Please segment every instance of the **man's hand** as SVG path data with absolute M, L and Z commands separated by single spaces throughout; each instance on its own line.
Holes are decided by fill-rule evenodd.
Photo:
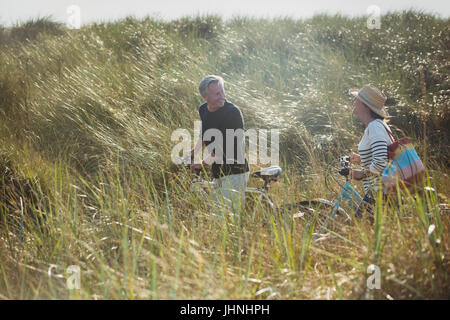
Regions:
M 186 156 L 191 158 L 191 162 L 194 161 L 195 155 L 195 153 L 200 153 L 200 156 L 202 152 L 202 148 L 205 144 L 205 142 L 199 137 L 194 147 L 194 148 L 187 152 Z
M 204 166 L 209 165 L 211 165 L 215 160 L 215 153 L 212 152 L 209 156 L 200 163 L 194 163 L 190 165 L 191 172 L 193 172 L 201 170 Z M 192 156 L 191 161 L 193 161 L 194 149 L 189 152 L 192 152 Z
M 191 164 L 190 167 L 191 172 L 196 172 L 200 170 L 204 167 L 205 164 L 203 160 L 202 163 L 199 163 Z
M 362 180 L 365 176 L 364 172 L 361 170 L 353 170 L 353 168 L 350 172 L 350 175 L 351 179 L 358 180 Z
M 201 170 L 202 166 L 202 164 L 191 164 L 190 167 L 191 172 L 195 172 Z

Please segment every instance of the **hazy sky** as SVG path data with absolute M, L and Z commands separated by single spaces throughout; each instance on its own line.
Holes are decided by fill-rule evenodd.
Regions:
M 224 0 L 220 1 L 214 0 L 90 0 L 0 0 L 0 24 L 8 26 L 17 22 L 33 18 L 51 15 L 53 19 L 65 23 L 70 15 L 66 9 L 71 5 L 77 5 L 80 9 L 81 24 L 97 21 L 115 20 L 129 15 L 133 15 L 139 18 L 148 15 L 154 15 L 167 20 L 187 15 L 210 13 L 219 14 L 226 18 L 236 15 L 248 15 L 264 17 L 283 16 L 290 16 L 296 18 L 301 18 L 324 12 L 345 14 L 351 16 L 367 14 L 367 8 L 372 5 L 379 6 L 381 14 L 391 11 L 414 8 L 445 17 L 450 17 L 450 0 L 430 0 L 426 1 L 410 0 L 350 0 L 346 1 L 334 0 Z

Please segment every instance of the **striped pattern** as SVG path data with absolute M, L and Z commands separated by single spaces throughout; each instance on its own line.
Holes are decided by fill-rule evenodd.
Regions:
M 360 155 L 362 167 L 374 174 L 363 179 L 364 189 L 366 194 L 371 189 L 377 190 L 379 185 L 381 182 L 379 176 L 388 163 L 388 145 L 391 141 L 382 121 L 380 120 L 374 120 L 369 124 L 364 133 L 364 135 L 358 147 L 358 151 Z
M 365 193 L 367 193 L 371 187 L 375 188 L 376 184 L 377 184 L 376 175 L 381 173 L 386 166 L 388 162 L 387 144 L 386 141 L 379 140 L 372 143 L 369 149 L 359 150 L 359 153 L 361 157 L 361 164 L 363 168 L 370 171 L 375 174 L 371 176 L 364 178 L 363 181 Z
M 385 192 L 395 192 L 395 188 L 398 182 L 400 186 L 404 186 L 410 189 L 420 182 L 424 175 L 425 169 L 422 162 L 412 144 L 409 143 L 405 145 L 400 145 L 395 149 L 395 154 L 398 154 L 386 168 L 382 171 L 382 176 L 385 188 Z

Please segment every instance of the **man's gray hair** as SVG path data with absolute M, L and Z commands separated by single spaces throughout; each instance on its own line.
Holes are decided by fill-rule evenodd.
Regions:
M 199 91 L 201 95 L 210 93 L 209 92 L 208 90 L 208 86 L 212 83 L 218 83 L 222 84 L 222 87 L 224 85 L 224 81 L 222 77 L 214 75 L 208 75 L 210 76 L 206 76 L 200 83 L 199 87 Z

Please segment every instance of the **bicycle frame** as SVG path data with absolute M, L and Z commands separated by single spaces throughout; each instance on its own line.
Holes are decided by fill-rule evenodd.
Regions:
M 204 196 L 208 195 L 210 189 L 215 187 L 215 183 L 199 178 L 201 179 L 194 179 L 191 183 L 190 190 L 193 192 L 202 194 Z M 246 195 L 256 194 L 260 199 L 264 199 L 269 205 L 274 212 L 277 209 L 267 193 L 267 188 L 260 188 L 246 187 L 245 192 Z
M 349 181 L 350 167 L 349 165 L 350 161 L 350 157 L 344 156 L 340 158 L 341 165 L 344 167 L 338 172 L 345 177 L 346 181 L 333 207 L 330 217 L 332 220 L 338 209 L 339 211 L 341 201 L 344 200 L 348 202 L 349 206 L 352 206 L 356 210 L 362 202 L 363 198 L 352 186 Z M 340 209 L 345 213 L 347 218 L 351 218 L 345 210 Z
M 349 182 L 347 177 L 347 179 L 333 207 L 332 211 L 330 215 L 330 217 L 332 220 L 335 214 L 339 209 L 341 201 L 344 200 L 348 202 L 350 206 L 353 206 L 356 210 L 360 204 L 363 199 L 361 196 L 353 187 Z M 347 212 L 346 213 L 344 209 L 344 213 L 346 214 L 347 218 L 351 218 L 350 217 Z
M 193 192 L 201 194 L 203 196 L 208 196 L 210 189 L 215 187 L 215 184 L 202 178 L 194 178 L 191 183 L 190 190 Z M 246 187 L 245 192 L 246 196 L 250 195 L 255 194 L 262 200 L 263 198 L 269 204 L 270 208 L 275 212 L 276 208 L 274 204 L 270 198 L 267 192 L 267 184 L 265 184 L 263 188 Z
M 265 188 L 263 189 L 248 187 L 247 187 L 245 191 L 246 194 L 250 194 L 255 193 L 259 195 L 261 197 L 265 199 L 273 211 L 277 210 L 275 206 L 269 197 L 267 193 Z

